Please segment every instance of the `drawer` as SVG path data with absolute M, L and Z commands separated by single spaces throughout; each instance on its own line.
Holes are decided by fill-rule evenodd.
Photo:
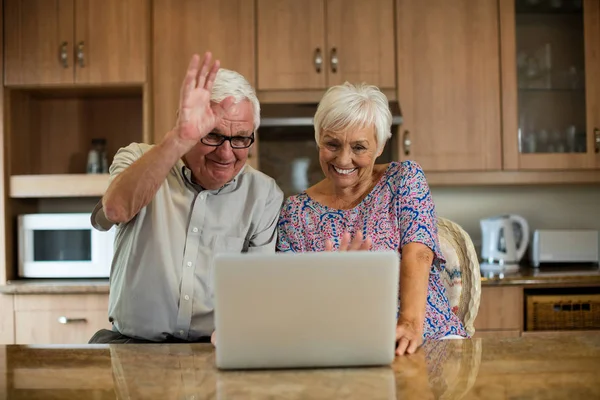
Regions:
M 110 329 L 111 325 L 108 321 L 108 295 L 89 294 L 91 295 L 15 295 L 14 325 L 15 329 L 15 343 L 20 344 L 86 344 L 96 331 L 103 328 Z

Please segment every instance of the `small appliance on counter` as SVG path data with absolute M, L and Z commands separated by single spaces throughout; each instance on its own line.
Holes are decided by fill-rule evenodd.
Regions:
M 534 231 L 532 244 L 531 259 L 533 267 L 539 267 L 543 264 L 594 264 L 598 265 L 600 262 L 600 252 L 599 233 L 597 230 L 555 229 L 539 229 Z
M 43 214 L 25 214 L 18 217 L 18 275 L 22 278 L 109 278 L 113 255 L 113 246 L 115 235 L 115 227 L 107 232 L 100 232 L 92 227 L 90 219 L 91 213 L 55 213 Z
M 516 273 L 519 269 L 519 263 L 523 257 L 529 244 L 529 227 L 527 221 L 519 215 L 508 214 L 491 217 L 480 221 L 480 225 L 482 233 L 482 246 L 481 250 L 482 262 L 480 265 L 481 272 L 485 275 L 500 273 Z

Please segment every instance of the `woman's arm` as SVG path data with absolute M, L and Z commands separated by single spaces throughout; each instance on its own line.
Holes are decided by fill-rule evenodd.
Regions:
M 423 341 L 423 333 L 429 277 L 429 273 L 434 257 L 433 253 L 430 248 L 421 243 L 412 242 L 405 245 L 402 250 L 402 255 L 400 273 L 400 296 L 401 312 L 398 320 L 398 324 L 396 334 L 396 338 L 399 342 L 397 348 L 397 354 L 401 355 L 405 353 L 413 354 Z
M 433 266 L 438 267 L 443 260 L 439 247 L 437 236 L 437 221 L 434 203 L 423 170 L 416 162 L 403 162 L 402 168 L 398 210 L 401 235 L 400 245 L 401 249 L 400 290 L 400 313 L 396 330 L 397 350 L 398 356 L 407 353 L 412 354 L 423 342 L 423 337 L 429 282 L 429 275 Z

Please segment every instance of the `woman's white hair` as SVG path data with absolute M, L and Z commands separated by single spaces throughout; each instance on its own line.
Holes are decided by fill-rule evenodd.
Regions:
M 229 96 L 233 96 L 236 103 L 246 100 L 250 101 L 253 107 L 254 131 L 256 131 L 260 124 L 260 104 L 257 98 L 255 91 L 247 80 L 239 73 L 228 69 L 220 68 L 217 73 L 211 95 L 211 101 L 219 103 Z
M 386 142 L 391 136 L 392 116 L 387 97 L 375 86 L 364 83 L 355 85 L 345 82 L 346 83 L 329 88 L 321 100 L 314 117 L 315 139 L 319 146 L 321 131 L 341 132 L 351 129 L 358 129 L 373 126 L 375 129 L 378 151 L 382 150 Z

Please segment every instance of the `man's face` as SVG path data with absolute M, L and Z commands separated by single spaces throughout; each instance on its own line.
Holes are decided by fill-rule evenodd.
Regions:
M 184 160 L 192 172 L 194 180 L 204 188 L 208 190 L 218 189 L 233 179 L 244 166 L 248 157 L 249 148 L 239 149 L 232 149 L 230 141 L 224 141 L 221 145 L 214 147 L 199 142 L 184 156 Z M 219 135 L 230 136 L 251 136 L 254 128 L 253 121 L 253 108 L 251 103 L 246 100 L 231 106 L 212 132 Z

